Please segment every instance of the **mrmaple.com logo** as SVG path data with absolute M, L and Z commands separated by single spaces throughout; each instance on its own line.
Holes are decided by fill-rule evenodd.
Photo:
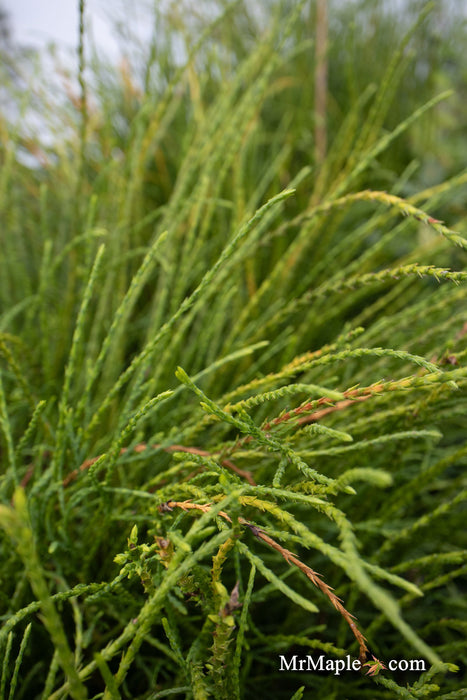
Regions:
M 386 665 L 376 659 L 370 662 L 363 663 L 358 659 L 353 659 L 348 655 L 341 659 L 335 659 L 327 657 L 323 654 L 318 657 L 314 657 L 310 655 L 300 656 L 296 654 L 287 658 L 284 654 L 279 656 L 279 670 L 293 672 L 318 672 L 331 673 L 337 676 L 344 672 L 357 672 L 361 671 L 363 666 L 368 666 L 367 675 L 377 675 L 380 670 L 387 669 L 392 672 L 397 671 L 406 671 L 421 672 L 426 671 L 426 665 L 424 659 L 413 659 L 409 660 L 405 659 L 392 659 Z

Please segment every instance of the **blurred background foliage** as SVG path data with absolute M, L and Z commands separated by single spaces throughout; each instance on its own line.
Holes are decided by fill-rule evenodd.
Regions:
M 360 100 L 362 117 L 369 108 L 369 93 L 379 85 L 399 43 L 423 12 L 427 15 L 404 49 L 406 63 L 400 70 L 401 87 L 384 114 L 384 127 L 392 129 L 432 96 L 449 88 L 455 95 L 396 142 L 380 164 L 379 175 L 391 183 L 412 162 L 419 166 L 410 186 L 414 188 L 438 183 L 463 168 L 467 156 L 463 107 L 466 99 L 467 71 L 464 49 L 467 14 L 463 0 L 442 0 L 432 3 L 421 0 L 329 0 L 327 4 L 328 26 L 328 142 L 332 144 L 343 120 Z M 113 64 L 89 34 L 86 49 L 91 69 L 87 73 L 90 104 L 89 164 L 97 168 L 105 159 L 126 151 L 135 117 L 150 97 L 156 104 L 197 40 L 228 3 L 182 1 L 152 6 L 141 1 L 137 10 L 146 7 L 147 24 L 144 38 L 138 25 L 134 25 L 130 5 L 114 2 L 108 12 L 120 47 L 121 59 Z M 241 2 L 229 3 L 229 22 L 220 22 L 197 52 L 191 86 L 179 85 L 184 106 L 163 142 L 163 153 L 167 171 L 155 182 L 156 172 L 148 173 L 148 206 L 164 202 L 173 186 L 183 144 L 189 141 L 193 109 L 206 109 L 214 100 L 220 85 L 229 80 L 266 30 L 271 16 L 283 21 L 290 14 L 293 2 L 259 1 L 253 7 Z M 2 81 L 6 118 L 14 105 L 21 121 L 25 111 L 36 110 L 40 116 L 21 128 L 24 150 L 37 159 L 40 145 L 53 164 L 53 151 L 63 146 L 63 136 L 69 129 L 70 147 L 77 148 L 75 126 L 79 116 L 79 97 L 75 76 L 75 65 L 58 65 L 56 95 L 46 88 L 52 75 L 40 75 L 38 51 L 16 45 L 6 10 L 0 13 L 0 48 L 2 55 Z M 314 48 L 317 2 L 306 3 L 299 21 L 282 49 L 290 55 L 278 73 L 259 116 L 265 143 L 286 123 L 294 147 L 287 165 L 296 172 L 303 163 L 309 164 L 313 150 L 314 106 Z M 60 114 L 52 113 L 55 100 L 60 101 Z

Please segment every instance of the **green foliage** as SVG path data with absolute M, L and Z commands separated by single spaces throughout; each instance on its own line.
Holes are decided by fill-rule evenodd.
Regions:
M 459 117 L 463 94 L 465 24 L 448 22 L 438 55 L 424 35 L 435 36 L 439 7 L 399 15 L 363 1 L 329 8 L 327 154 L 322 162 L 315 147 L 314 36 L 319 22 L 313 3 L 264 3 L 256 16 L 245 2 L 220 3 L 211 22 L 187 8 L 156 11 L 152 44 L 116 69 L 88 56 L 84 2 L 80 2 L 77 94 L 71 86 L 66 101 L 45 100 L 41 110 L 51 122 L 45 143 L 12 120 L 1 121 L 0 394 L 0 616 L 0 698 L 250 698 L 444 698 L 464 697 L 466 544 L 464 535 L 467 321 L 466 290 L 465 125 Z M 348 674 L 281 672 L 279 657 L 295 655 L 361 660 L 362 672 Z M 425 669 L 389 672 L 389 659 L 423 659 Z

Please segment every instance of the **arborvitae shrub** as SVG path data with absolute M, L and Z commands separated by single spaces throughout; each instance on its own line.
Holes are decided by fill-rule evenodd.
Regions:
M 357 35 L 346 34 L 340 47 L 333 33 L 347 11 L 330 8 L 328 65 L 328 146 L 325 160 L 314 160 L 314 8 L 303 2 L 253 17 L 242 3 L 229 6 L 209 25 L 194 16 L 161 15 L 141 73 L 124 64 L 113 75 L 87 53 L 83 24 L 80 39 L 80 86 L 59 109 L 63 127 L 46 145 L 15 123 L 2 122 L 0 303 L 1 551 L 1 698 L 98 698 L 214 697 L 463 698 L 466 549 L 464 533 L 466 340 L 465 271 L 465 174 L 452 154 L 440 169 L 449 176 L 432 183 L 422 130 L 458 113 L 460 96 L 417 83 L 421 61 L 438 60 L 429 52 L 410 57 L 408 49 L 421 46 L 424 28 L 434 26 L 426 12 L 411 30 L 394 14 L 354 46 L 359 72 L 342 76 L 343 50 Z M 361 673 L 280 671 L 280 657 L 294 656 L 362 663 Z M 411 671 L 385 669 L 390 659 L 421 660 Z M 441 131 L 431 158 L 436 160 L 451 136 Z M 173 48 L 185 36 L 186 64 Z M 40 160 L 34 168 L 24 162 L 26 149 Z M 420 95 L 407 95 L 407 84 L 420 87 Z M 387 60 L 376 62 L 375 44 Z

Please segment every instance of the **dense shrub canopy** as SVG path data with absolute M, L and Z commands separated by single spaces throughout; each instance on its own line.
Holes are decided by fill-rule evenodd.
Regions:
M 0 228 L 0 509 L 2 697 L 155 698 L 171 694 L 189 698 L 328 698 L 463 698 L 465 660 L 465 542 L 466 254 L 465 21 L 457 4 L 410 3 L 405 12 L 380 2 L 328 3 L 327 21 L 316 3 L 245 3 L 175 4 L 153 11 L 154 34 L 149 46 L 126 42 L 124 58 L 116 68 L 102 60 L 86 33 L 83 1 L 76 82 L 63 67 L 60 77 L 31 71 L 28 56 L 11 57 L 4 84 L 12 109 L 1 121 Z M 281 672 L 279 658 L 296 654 L 368 664 L 352 674 Z M 416 672 L 383 668 L 390 659 L 423 659 Z

